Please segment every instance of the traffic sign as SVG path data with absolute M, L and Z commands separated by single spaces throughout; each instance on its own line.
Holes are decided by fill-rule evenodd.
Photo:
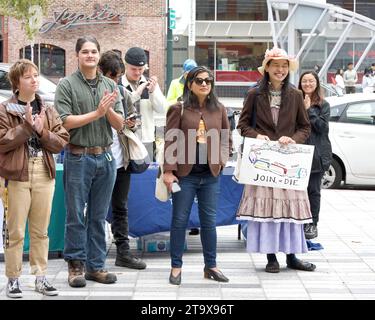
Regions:
M 169 29 L 176 29 L 176 13 L 174 9 L 169 8 Z

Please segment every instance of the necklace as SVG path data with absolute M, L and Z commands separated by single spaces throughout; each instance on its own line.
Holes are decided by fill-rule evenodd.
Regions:
M 86 79 L 86 81 L 89 85 L 94 96 L 96 96 L 97 91 L 97 87 L 99 79 L 98 75 L 95 79 Z

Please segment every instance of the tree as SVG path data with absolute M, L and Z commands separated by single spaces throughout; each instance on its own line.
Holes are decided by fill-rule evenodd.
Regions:
M 33 50 L 34 40 L 37 33 L 40 27 L 41 27 L 43 15 L 47 14 L 47 10 L 49 5 L 49 0 L 0 0 L 0 14 L 5 16 L 9 16 L 14 18 L 22 23 L 22 26 L 28 39 L 31 41 L 31 60 L 33 60 Z

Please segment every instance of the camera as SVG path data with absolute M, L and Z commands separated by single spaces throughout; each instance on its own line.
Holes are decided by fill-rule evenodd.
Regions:
M 177 182 L 173 182 L 172 187 L 172 193 L 175 193 L 181 191 L 181 188 Z

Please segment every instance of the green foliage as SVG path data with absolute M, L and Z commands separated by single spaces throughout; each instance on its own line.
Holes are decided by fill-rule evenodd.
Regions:
M 34 40 L 35 36 L 38 31 L 33 25 L 32 21 L 32 14 L 30 14 L 29 9 L 34 5 L 39 5 L 44 16 L 47 12 L 49 4 L 49 0 L 0 0 L 0 13 L 1 15 L 13 17 L 21 22 L 27 36 L 29 40 Z

